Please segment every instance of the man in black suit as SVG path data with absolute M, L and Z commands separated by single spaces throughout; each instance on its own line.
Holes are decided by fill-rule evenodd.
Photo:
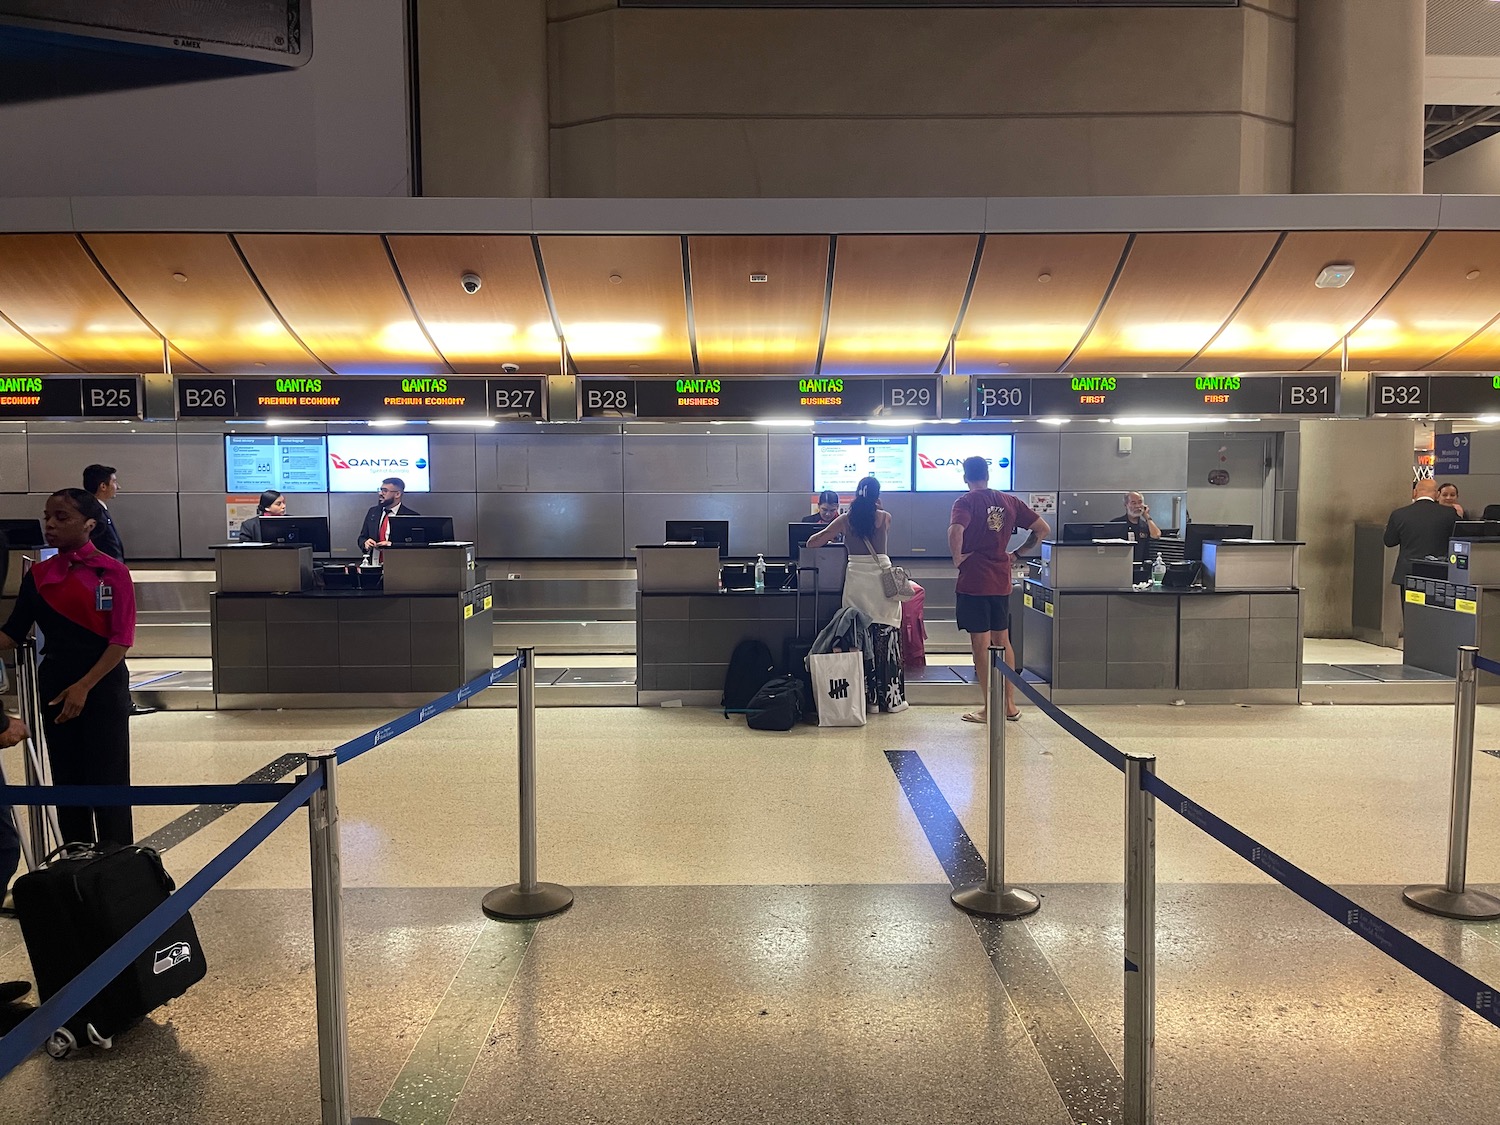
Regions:
M 394 515 L 415 516 L 421 514 L 403 505 L 404 481 L 399 477 L 384 478 L 381 483 L 378 502 L 367 511 L 357 539 L 357 546 L 361 555 L 372 555 L 378 562 L 380 549 L 390 546 L 388 519 Z
M 1401 589 L 1410 572 L 1413 560 L 1428 556 L 1447 557 L 1449 543 L 1457 518 L 1456 510 L 1438 502 L 1438 485 L 1433 480 L 1422 480 L 1414 487 L 1412 503 L 1391 513 L 1384 534 L 1384 545 L 1400 548 L 1390 581 Z
M 120 561 L 124 561 L 123 544 L 108 509 L 108 502 L 114 498 L 118 491 L 117 473 L 114 467 L 92 463 L 83 470 L 83 490 L 97 497 L 103 510 L 103 518 L 97 523 L 90 536 L 91 541 L 98 550 Z

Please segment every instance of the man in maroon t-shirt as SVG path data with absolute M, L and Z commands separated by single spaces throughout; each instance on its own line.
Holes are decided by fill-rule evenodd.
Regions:
M 1026 553 L 1051 532 L 1048 523 L 1036 512 L 1016 498 L 988 487 L 989 467 L 984 457 L 965 458 L 963 469 L 968 492 L 953 504 L 947 541 L 958 576 L 956 584 L 956 620 L 958 628 L 969 633 L 977 681 L 981 691 L 982 707 L 961 717 L 967 722 L 986 723 L 990 646 L 1003 648 L 1005 661 L 1014 669 L 1016 661 L 1009 637 L 1009 596 L 1012 590 L 1011 557 L 1006 548 L 1018 527 L 1032 532 L 1016 553 Z M 1008 680 L 1004 686 L 1006 718 L 1013 721 L 1021 717 L 1014 701 L 1014 688 Z

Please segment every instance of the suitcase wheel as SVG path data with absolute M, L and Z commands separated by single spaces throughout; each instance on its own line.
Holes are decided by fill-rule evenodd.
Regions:
M 102 1049 L 108 1050 L 112 1048 L 112 1037 L 102 1036 L 91 1023 L 86 1025 L 86 1030 L 88 1038 L 91 1044 Z
M 60 1028 L 46 1041 L 45 1049 L 50 1056 L 55 1059 L 65 1059 L 78 1045 L 75 1036 L 66 1028 Z

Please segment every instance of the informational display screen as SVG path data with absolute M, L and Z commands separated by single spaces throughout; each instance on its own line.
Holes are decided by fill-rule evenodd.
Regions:
M 327 439 L 329 492 L 355 492 L 375 494 L 384 478 L 397 477 L 403 480 L 408 493 L 426 492 L 430 490 L 429 442 L 427 435 L 374 434 L 362 435 L 329 435 Z
M 983 456 L 989 465 L 989 487 L 1001 491 L 1010 491 L 1013 480 L 1013 436 L 1009 434 L 920 434 L 916 436 L 914 488 L 918 492 L 940 491 L 947 492 L 962 492 L 967 488 L 963 478 L 963 461 L 970 456 Z
M 1461 417 L 1500 416 L 1500 374 L 1440 374 L 1398 373 L 1371 375 L 1370 413 L 1374 415 L 1447 415 Z
M 1338 375 L 1330 374 L 1258 375 L 1095 375 L 975 378 L 971 415 L 976 418 L 1169 416 L 1195 418 L 1292 415 L 1331 416 L 1338 412 Z
M 180 376 L 176 379 L 178 417 L 320 420 L 422 421 L 444 419 L 545 418 L 545 379 L 538 377 L 497 378 L 440 376 L 223 378 Z
M 938 417 L 938 379 L 933 376 L 875 378 L 705 378 L 579 379 L 579 416 L 589 418 L 692 419 L 738 421 L 803 418 L 837 420 L 880 418 L 932 419 Z
M 106 419 L 136 419 L 142 416 L 141 382 L 138 375 L 80 377 L 48 375 L 0 375 L 0 420 L 97 418 Z
M 882 492 L 911 491 L 911 437 L 907 435 L 871 435 L 867 436 L 815 436 L 814 441 L 814 482 L 816 491 L 831 490 L 843 493 L 853 493 L 860 479 L 866 476 L 874 476 L 881 481 Z
M 285 492 L 324 492 L 328 490 L 329 476 L 327 447 L 324 436 L 268 435 L 232 435 L 225 435 L 226 488 L 229 493 L 259 493 L 269 489 Z

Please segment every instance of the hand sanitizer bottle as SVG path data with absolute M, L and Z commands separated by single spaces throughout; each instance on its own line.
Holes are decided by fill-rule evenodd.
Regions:
M 763 554 L 758 554 L 754 572 L 754 584 L 756 592 L 763 592 L 765 588 L 766 565 Z
M 1162 556 L 1159 552 L 1151 570 L 1152 586 L 1158 588 L 1162 586 L 1167 567 Z

